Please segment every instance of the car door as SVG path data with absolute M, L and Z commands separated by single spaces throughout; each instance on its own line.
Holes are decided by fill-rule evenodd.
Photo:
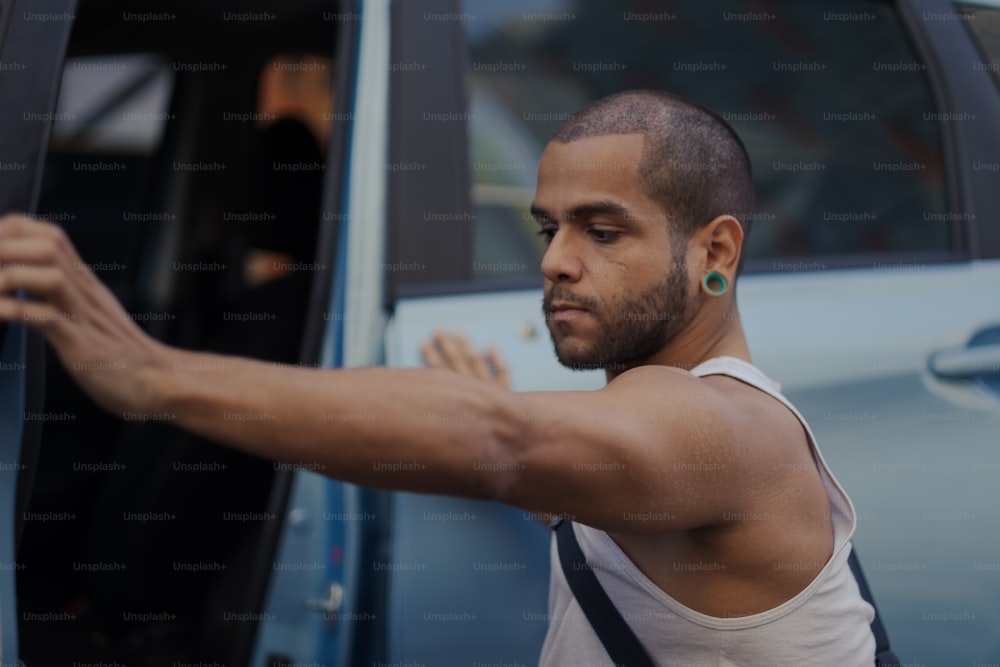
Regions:
M 547 532 L 534 517 L 493 504 L 365 489 L 324 479 L 314 470 L 295 471 L 251 665 L 293 664 L 314 659 L 321 664 L 391 664 L 400 661 L 440 665 L 466 663 L 469 655 L 489 656 L 508 644 L 507 654 L 531 663 L 545 626 L 535 621 L 527 631 L 521 627 L 520 608 L 544 616 L 547 569 Z M 331 367 L 403 363 L 392 342 L 395 328 L 386 325 L 394 291 L 407 275 L 445 282 L 468 272 L 438 257 L 468 252 L 474 236 L 466 225 L 438 238 L 434 249 L 419 240 L 421 210 L 446 216 L 470 207 L 465 126 L 447 121 L 465 113 L 464 72 L 451 62 L 462 55 L 464 36 L 453 18 L 460 8 L 454 0 L 399 3 L 376 0 L 362 3 L 353 19 L 360 25 L 353 53 L 357 63 L 350 95 L 349 153 L 343 173 L 340 206 L 323 214 L 341 222 L 329 299 L 321 306 L 325 324 L 320 364 Z M 465 574 L 475 560 L 484 573 L 515 563 L 514 579 L 498 576 L 484 587 L 468 588 Z M 470 532 L 460 545 L 446 536 L 458 526 Z M 365 419 L 372 416 L 330 413 L 330 420 Z M 506 640 L 512 630 L 525 635 L 524 640 Z
M 0 163 L 3 173 L 0 183 L 0 213 L 34 211 L 38 196 L 44 153 L 60 78 L 62 60 L 71 27 L 75 0 L 53 0 L 45 3 L 7 2 L 0 5 L 0 97 L 5 101 L 0 112 Z M 41 393 L 36 381 L 40 378 L 42 356 L 40 338 L 22 326 L 0 326 L 0 662 L 11 665 L 17 662 L 17 615 L 15 584 L 19 564 L 16 559 L 16 547 L 33 475 L 41 420 L 25 420 L 25 415 L 38 413 L 41 408 Z
M 739 3 L 686 4 L 651 10 L 648 3 L 538 2 L 515 6 L 469 0 L 423 13 L 423 20 L 445 22 L 461 32 L 468 45 L 452 61 L 465 74 L 453 83 L 470 100 L 465 108 L 440 109 L 433 99 L 410 98 L 395 127 L 405 128 L 407 114 L 423 114 L 413 134 L 449 124 L 466 130 L 471 144 L 464 168 L 435 176 L 472 184 L 467 205 L 402 196 L 423 190 L 433 165 L 406 151 L 402 133 L 391 151 L 392 232 L 387 279 L 393 315 L 387 336 L 386 363 L 402 366 L 420 365 L 419 344 L 435 327 L 464 330 L 478 345 L 497 344 L 509 362 L 515 390 L 599 388 L 604 378 L 593 372 L 572 373 L 557 366 L 540 311 L 539 243 L 532 239 L 528 211 L 539 153 L 555 127 L 588 101 L 627 88 L 656 87 L 677 91 L 716 110 L 738 130 L 751 152 L 759 197 L 751 222 L 747 265 L 738 287 L 741 317 L 756 364 L 779 382 L 813 427 L 825 457 L 858 507 L 857 547 L 896 650 L 903 660 L 933 665 L 997 661 L 1000 588 L 994 535 L 1000 525 L 996 451 L 1000 249 L 995 173 L 1000 155 L 1000 108 L 994 61 L 984 60 L 968 10 L 940 1 L 776 3 L 752 11 Z M 440 497 L 393 494 L 388 658 L 438 664 L 536 661 L 546 622 L 547 535 L 532 517 L 507 508 Z M 982 9 L 975 22 L 987 36 L 996 16 Z M 440 645 L 449 646 L 449 658 L 438 663 Z M 423 81 L 419 71 L 398 88 Z M 461 419 L 442 406 L 440 418 Z M 432 62 L 416 55 L 416 68 Z
M 350 117 L 354 53 L 345 39 L 358 24 L 332 2 L 302 0 L 243 13 L 192 3 L 168 12 L 133 12 L 128 3 L 84 2 L 73 34 L 57 122 L 50 147 L 41 209 L 49 220 L 74 222 L 65 226 L 79 252 L 150 334 L 182 347 L 192 334 L 201 348 L 214 345 L 245 356 L 272 354 L 275 342 L 286 347 L 274 362 L 316 364 L 323 329 L 339 222 L 342 171 L 340 161 Z M 334 581 L 342 559 L 323 546 L 320 562 L 275 553 L 285 511 L 292 534 L 301 534 L 300 507 L 286 505 L 300 467 L 229 458 L 206 442 L 189 443 L 186 435 L 100 413 L 112 427 L 102 431 L 82 419 L 97 409 L 77 392 L 61 438 L 46 441 L 47 477 L 34 496 L 72 510 L 77 530 L 64 529 L 52 514 L 31 513 L 21 578 L 21 658 L 52 665 L 71 658 L 105 663 L 135 660 L 248 664 L 259 634 L 270 640 L 263 658 L 269 666 L 316 645 L 298 640 L 316 628 L 295 616 L 301 609 L 323 629 L 325 607 L 305 606 L 305 601 L 325 599 L 328 563 Z M 244 274 L 238 262 L 203 261 L 203 250 L 239 253 L 245 222 L 263 244 L 276 239 L 260 226 L 264 220 L 283 226 L 278 241 L 298 240 L 319 226 L 324 240 L 314 261 L 270 260 L 266 265 L 291 267 L 294 289 L 306 277 L 306 287 L 275 307 L 277 289 L 225 299 L 224 312 L 208 312 Z M 307 112 L 328 122 L 330 169 L 305 148 L 311 129 L 285 122 L 277 133 L 255 132 L 251 118 L 276 119 L 272 108 L 255 108 L 258 81 L 276 81 L 294 80 L 307 95 L 336 83 L 337 113 L 317 102 Z M 266 178 L 304 170 L 326 174 L 327 213 L 304 220 L 315 189 L 288 187 L 287 201 L 253 198 L 257 166 L 265 186 L 276 191 L 293 179 Z M 302 591 L 276 631 L 262 609 L 269 579 L 306 572 L 324 578 L 313 588 L 299 576 L 279 581 L 283 593 L 299 582 Z M 302 356 L 298 357 L 298 296 L 316 285 Z M 285 328 L 263 331 L 219 324 L 240 321 L 254 307 Z M 64 400 L 76 387 L 64 377 L 50 383 L 50 401 Z M 149 531 L 141 507 L 151 501 L 162 508 Z M 174 329 L 172 320 L 188 320 L 192 328 Z M 56 551 L 62 562 L 50 567 L 46 557 Z M 337 71 L 332 71 L 334 45 L 340 50 Z M 263 507 L 273 478 L 273 501 Z M 217 178 L 228 169 L 242 178 Z M 276 286 L 287 295 L 291 278 Z M 333 482 L 337 507 L 343 494 Z M 35 21 L 56 20 L 47 12 Z M 19 425 L 23 410 L 12 407 Z
M 259 606 L 244 619 L 252 625 L 252 650 L 237 660 L 253 666 L 324 664 L 363 664 L 380 653 L 376 621 L 383 613 L 377 579 L 365 565 L 382 546 L 383 499 L 374 491 L 330 479 L 323 468 L 308 464 L 294 465 L 278 464 L 270 513 L 279 518 L 261 543 L 254 585 L 260 589 Z M 337 112 L 327 119 L 332 124 L 332 140 L 328 150 L 316 270 L 320 278 L 313 285 L 301 363 L 330 368 L 380 364 L 382 351 L 375 344 L 385 323 L 381 303 L 380 251 L 385 231 L 376 224 L 384 204 L 384 162 L 380 154 L 385 141 L 389 5 L 386 0 L 332 3 L 323 20 L 340 23 L 338 38 Z M 366 418 L 331 412 L 325 416 L 334 428 L 338 420 Z

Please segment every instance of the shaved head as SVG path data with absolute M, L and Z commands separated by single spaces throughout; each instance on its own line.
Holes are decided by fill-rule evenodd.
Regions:
M 720 215 L 730 214 L 739 221 L 744 231 L 744 248 L 749 233 L 754 200 L 754 193 L 750 159 L 742 141 L 726 121 L 708 109 L 676 95 L 655 90 L 637 90 L 618 93 L 595 101 L 571 117 L 553 134 L 552 141 L 567 143 L 588 137 L 638 133 L 645 138 L 639 169 L 639 178 L 646 193 L 660 204 L 670 221 L 672 235 L 686 242 L 695 231 Z

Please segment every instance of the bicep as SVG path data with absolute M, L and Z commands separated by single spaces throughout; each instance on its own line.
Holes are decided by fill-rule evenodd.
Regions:
M 638 368 L 598 392 L 533 392 L 519 395 L 526 427 L 521 430 L 522 440 L 506 447 L 513 474 L 501 500 L 531 511 L 557 514 L 610 532 L 655 532 L 678 531 L 720 522 L 726 510 L 734 506 L 739 490 L 738 460 L 733 433 L 727 421 L 712 416 L 720 398 L 691 377 L 659 372 L 637 373 Z

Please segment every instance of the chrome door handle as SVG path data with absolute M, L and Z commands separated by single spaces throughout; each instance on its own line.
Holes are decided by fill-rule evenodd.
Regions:
M 959 380 L 972 380 L 978 378 L 990 376 L 1000 376 L 1000 343 L 995 344 L 950 348 L 933 353 L 928 360 L 928 368 L 931 373 L 940 379 Z
M 328 627 L 336 625 L 337 615 L 342 606 L 344 597 L 344 589 L 339 583 L 333 582 L 327 587 L 325 596 L 321 600 L 309 599 L 304 603 L 307 610 L 321 612 Z

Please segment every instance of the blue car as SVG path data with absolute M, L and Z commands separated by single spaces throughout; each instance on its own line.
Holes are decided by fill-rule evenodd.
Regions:
M 906 665 L 1000 665 L 1000 59 L 1000 3 L 995 0 L 616 2 L 612 0 L 293 0 L 244 3 L 6 0 L 0 10 L 0 212 L 27 211 L 63 226 L 87 263 L 150 334 L 172 345 L 319 367 L 422 366 L 420 345 L 435 328 L 464 331 L 477 346 L 496 345 L 507 361 L 514 390 L 598 389 L 604 373 L 568 371 L 556 362 L 540 307 L 542 241 L 529 214 L 539 156 L 552 131 L 585 103 L 623 89 L 654 88 L 674 91 L 718 111 L 741 134 L 753 160 L 758 202 L 738 301 L 754 360 L 808 419 L 827 461 L 859 511 L 855 544 L 894 647 Z M 539 516 L 497 504 L 372 489 L 331 481 L 320 466 L 264 462 L 175 429 L 167 415 L 106 416 L 82 394 L 34 332 L 0 326 L 0 664 L 51 665 L 531 665 L 537 662 L 547 625 L 550 534 Z M 330 413 L 331 421 L 373 417 Z

